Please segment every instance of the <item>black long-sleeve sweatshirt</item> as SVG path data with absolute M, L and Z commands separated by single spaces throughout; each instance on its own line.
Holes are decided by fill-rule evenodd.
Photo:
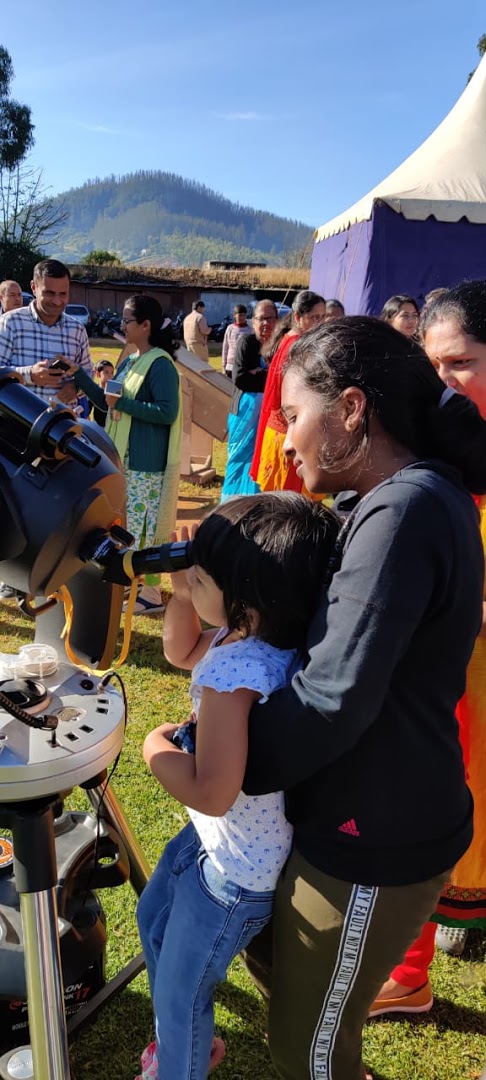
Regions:
M 273 693 L 268 702 L 254 707 L 250 719 L 248 766 L 243 787 L 249 795 L 285 789 L 287 816 L 295 827 L 295 847 L 313 865 L 334 877 L 364 884 L 397 885 L 423 881 L 452 867 L 469 845 L 472 834 L 472 801 L 465 779 L 454 709 L 464 690 L 466 668 L 481 624 L 484 566 L 476 506 L 454 470 L 440 464 L 420 462 L 406 468 L 373 490 L 359 505 L 344 546 L 342 562 L 320 604 L 309 631 L 307 664 L 287 689 Z
M 261 345 L 255 334 L 249 334 L 239 340 L 237 344 L 233 364 L 232 379 L 234 388 L 230 411 L 237 414 L 240 399 L 243 392 L 262 393 L 264 389 L 268 370 L 267 366 L 261 366 Z

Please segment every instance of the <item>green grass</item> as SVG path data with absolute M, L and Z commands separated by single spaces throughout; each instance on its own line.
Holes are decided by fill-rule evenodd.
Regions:
M 464 959 L 457 960 L 438 953 L 433 964 L 432 979 L 436 1003 L 431 1014 L 411 1020 L 377 1020 L 365 1026 L 364 1057 L 376 1080 L 477 1080 L 486 1061 L 486 938 L 477 932 L 472 935 Z M 185 822 L 185 811 L 153 781 L 142 759 L 142 743 L 147 732 L 159 722 L 184 720 L 188 712 L 188 676 L 168 667 L 161 650 L 161 621 L 138 616 L 134 624 L 130 654 L 122 672 L 128 696 L 129 711 L 125 744 L 112 785 L 152 867 L 167 841 Z M 107 1077 L 114 1080 L 131 1080 L 139 1071 L 139 1053 L 153 1036 L 151 1004 L 145 972 L 132 982 L 122 995 L 99 1013 L 94 1024 L 76 1039 L 71 1048 L 73 1080 L 92 1080 Z M 227 1055 L 217 1072 L 218 1080 L 276 1080 L 265 1040 L 266 1011 L 238 958 L 230 969 L 228 980 L 216 995 L 216 1027 L 227 1043 Z M 129 884 L 100 894 L 107 917 L 108 938 L 107 959 L 109 978 L 140 950 L 135 921 L 135 894 Z M 32 625 L 11 602 L 0 602 L 0 652 L 14 652 L 32 637 Z M 199 489 L 188 483 L 183 490 L 217 502 L 221 486 L 218 479 L 212 486 Z M 226 447 L 215 443 L 215 462 L 219 477 L 223 475 Z M 77 789 L 69 798 L 68 805 L 78 808 L 86 806 L 84 793 Z
M 364 1058 L 378 1080 L 471 1080 L 478 1077 L 486 1060 L 485 939 L 476 932 L 464 959 L 456 960 L 439 953 L 434 961 L 432 975 L 436 1004 L 431 1014 L 411 1020 L 380 1020 L 366 1025 Z M 166 841 L 180 828 L 185 819 L 184 810 L 152 780 L 143 762 L 141 751 L 145 734 L 160 721 L 185 719 L 188 709 L 188 677 L 169 668 L 161 654 L 161 622 L 141 617 L 136 620 L 130 656 L 122 671 L 128 695 L 129 709 L 126 739 L 113 785 L 151 865 L 154 865 Z M 140 1051 L 152 1037 L 152 1017 L 146 975 L 140 975 L 116 1000 L 100 1012 L 94 1024 L 77 1038 L 70 1049 L 74 1080 L 90 1080 L 108 1075 L 119 1080 L 131 1080 L 137 1074 Z M 231 967 L 228 980 L 218 991 L 216 1002 L 216 1029 L 227 1041 L 227 1055 L 217 1074 L 220 1080 L 276 1080 L 264 1036 L 266 1023 L 265 1009 L 238 959 Z M 135 895 L 129 883 L 116 889 L 103 891 L 100 896 L 107 916 L 108 934 L 107 966 L 109 978 L 140 950 L 135 923 Z M 33 636 L 31 625 L 11 602 L 0 604 L 0 651 L 14 651 Z M 76 809 L 86 805 L 84 793 L 76 789 L 67 802 Z

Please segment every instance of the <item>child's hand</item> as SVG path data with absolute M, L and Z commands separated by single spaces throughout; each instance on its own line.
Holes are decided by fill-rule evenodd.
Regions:
M 173 591 L 173 595 L 178 599 L 188 602 L 191 600 L 189 587 L 186 570 L 182 570 L 171 574 L 171 579 Z M 197 529 L 197 523 L 191 527 L 191 532 L 189 536 L 189 530 L 187 526 L 182 526 L 180 532 L 180 538 L 176 531 L 171 533 L 171 541 L 174 542 L 180 541 L 185 542 L 194 539 Z

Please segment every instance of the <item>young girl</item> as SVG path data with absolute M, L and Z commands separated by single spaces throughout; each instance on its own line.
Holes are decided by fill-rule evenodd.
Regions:
M 241 790 L 246 761 L 248 716 L 251 706 L 287 684 L 299 665 L 299 650 L 304 647 L 307 626 L 315 608 L 337 533 L 337 521 L 328 509 L 288 491 L 236 498 L 215 509 L 201 524 L 193 542 L 194 567 L 173 575 L 174 592 L 166 611 L 163 636 L 165 656 L 173 665 L 193 671 L 190 693 L 198 726 L 194 755 L 185 753 L 173 743 L 174 725 L 166 724 L 150 733 L 144 744 L 144 757 L 152 772 L 168 791 L 187 806 L 191 821 L 168 845 L 138 904 L 138 920 L 156 1018 L 156 1046 L 142 1058 L 143 1078 L 159 1076 L 159 1080 L 203 1080 L 225 1052 L 221 1039 L 213 1041 L 213 990 L 225 976 L 228 965 L 270 918 L 277 879 L 290 851 L 292 831 L 284 816 L 282 792 L 248 798 Z M 219 629 L 202 631 L 200 618 Z

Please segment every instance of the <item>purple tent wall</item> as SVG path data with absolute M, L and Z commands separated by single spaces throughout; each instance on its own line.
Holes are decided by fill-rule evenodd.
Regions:
M 376 203 L 371 221 L 361 223 L 314 246 L 310 287 L 328 297 L 335 296 L 343 301 L 347 314 L 379 314 L 386 300 L 396 293 L 411 294 L 421 303 L 425 294 L 434 287 L 453 285 L 465 279 L 486 278 L 486 225 L 473 224 L 464 219 L 454 223 L 444 223 L 430 217 L 425 221 L 407 220 L 382 203 Z
M 368 277 L 368 272 L 373 225 L 373 221 L 363 221 L 314 245 L 310 281 L 310 288 L 326 298 L 337 298 L 344 304 L 347 314 L 360 314 L 368 311 L 367 301 L 370 284 Z

